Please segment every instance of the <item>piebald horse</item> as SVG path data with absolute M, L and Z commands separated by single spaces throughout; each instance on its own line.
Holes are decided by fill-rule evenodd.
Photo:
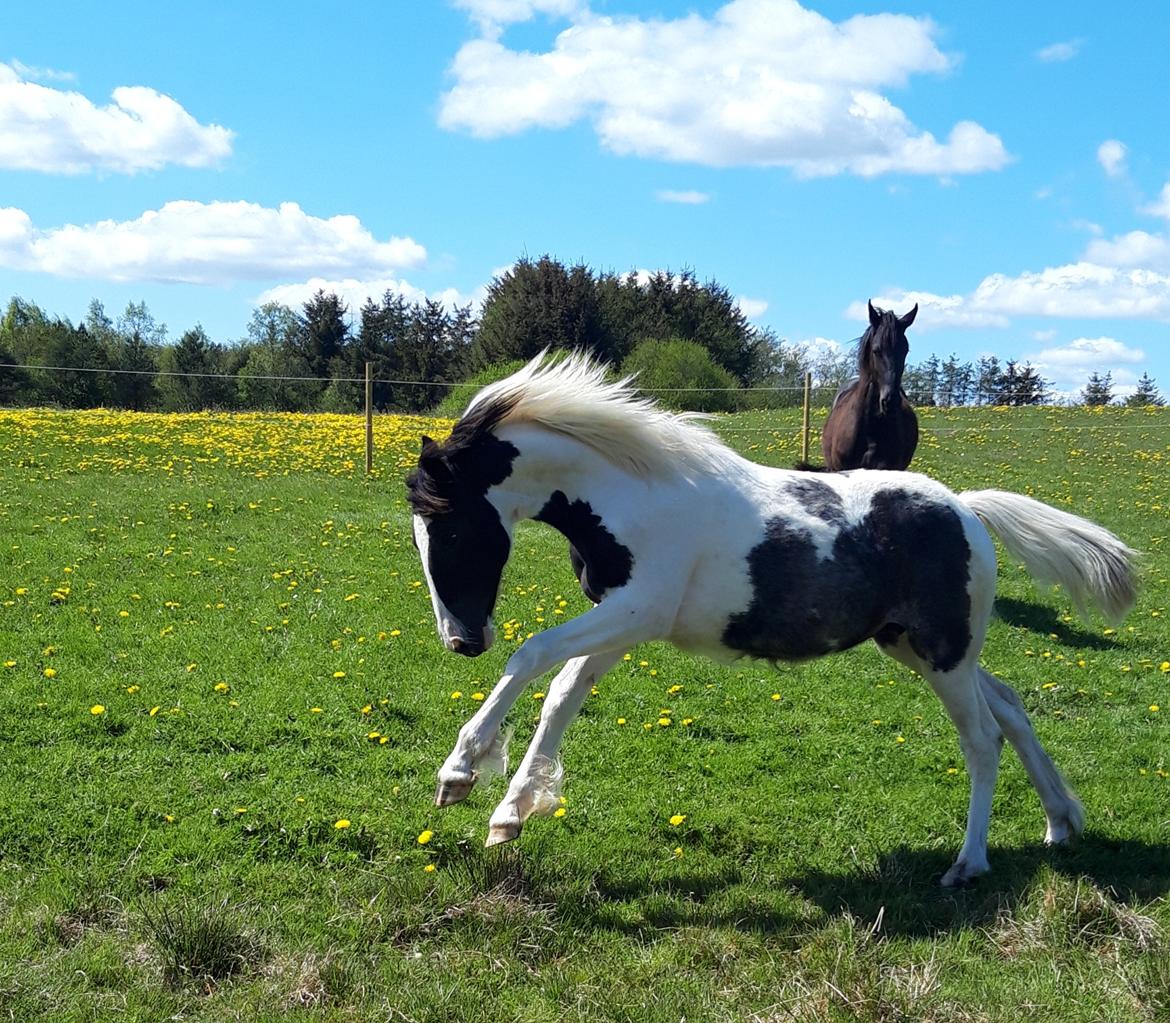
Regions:
M 923 475 L 881 471 L 815 475 L 757 465 L 736 454 L 690 416 L 669 413 L 635 394 L 628 381 L 607 382 L 602 367 L 576 354 L 556 363 L 539 356 L 518 372 L 479 391 L 445 442 L 424 438 L 417 467 L 407 478 L 413 528 L 441 639 L 449 650 L 476 657 L 492 644 L 491 618 L 516 523 L 527 518 L 545 522 L 568 538 L 581 585 L 596 607 L 530 638 L 512 653 L 497 684 L 460 731 L 453 750 L 438 772 L 437 805 L 460 802 L 487 771 L 506 769 L 504 718 L 527 683 L 562 664 L 547 690 L 535 735 L 489 823 L 488 846 L 516 839 L 529 815 L 551 813 L 558 803 L 560 739 L 598 678 L 636 644 L 656 639 L 724 660 L 745 656 L 798 662 L 873 640 L 884 653 L 920 673 L 935 691 L 957 729 L 971 784 L 966 833 L 958 858 L 941 879 L 949 887 L 987 871 L 987 832 L 1003 736 L 1016 749 L 1044 807 L 1048 843 L 1061 843 L 1083 828 L 1082 806 L 1042 747 L 1015 692 L 978 664 L 995 597 L 996 557 L 990 529 L 1036 579 L 1060 583 L 1078 607 L 1094 604 L 1113 620 L 1123 616 L 1135 599 L 1134 552 L 1097 524 L 1023 496 L 991 489 L 957 494 Z

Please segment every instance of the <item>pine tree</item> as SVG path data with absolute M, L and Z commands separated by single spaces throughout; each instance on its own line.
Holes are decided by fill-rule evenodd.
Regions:
M 1153 379 L 1145 372 L 1139 381 L 1135 392 L 1125 400 L 1125 405 L 1132 407 L 1141 407 L 1152 406 L 1159 407 L 1165 404 Z
M 1081 395 L 1081 403 L 1086 406 L 1101 406 L 1109 404 L 1113 399 L 1111 370 L 1106 372 L 1103 377 L 1096 372 L 1092 373 Z

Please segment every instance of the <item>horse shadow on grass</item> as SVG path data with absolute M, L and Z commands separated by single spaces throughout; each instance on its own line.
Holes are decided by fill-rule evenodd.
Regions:
M 1073 648 L 1100 650 L 1114 649 L 1118 644 L 1108 638 L 1088 631 L 1073 623 L 1063 621 L 1055 609 L 1048 606 L 1010 597 L 996 597 L 995 610 L 998 617 L 1009 625 L 1025 629 L 1047 639 L 1054 636 L 1058 642 Z
M 1089 833 L 1067 847 L 1048 847 L 1038 843 L 989 849 L 992 871 L 961 889 L 941 889 L 938 882 L 952 860 L 950 851 L 898 847 L 880 856 L 874 868 L 836 873 L 812 871 L 791 879 L 795 889 L 829 915 L 848 913 L 865 921 L 880 919 L 883 934 L 923 937 L 945 932 L 987 927 L 1005 909 L 1017 906 L 1033 892 L 1039 879 L 1047 875 L 1074 881 L 1083 878 L 1123 906 L 1146 904 L 1170 892 L 1170 845 L 1115 839 Z
M 942 889 L 938 882 L 951 863 L 953 851 L 898 847 L 880 855 L 873 867 L 846 866 L 839 872 L 812 870 L 778 880 L 785 897 L 775 890 L 755 892 L 740 869 L 684 871 L 668 879 L 643 877 L 627 879 L 604 871 L 594 875 L 593 898 L 558 907 L 577 923 L 646 937 L 676 928 L 723 928 L 796 940 L 829 920 L 849 916 L 890 936 L 925 937 L 990 927 L 1001 914 L 1035 897 L 1038 884 L 1087 881 L 1121 906 L 1143 905 L 1170 893 L 1170 845 L 1116 839 L 1089 833 L 1071 846 L 1051 848 L 1038 843 L 990 849 L 992 871 L 963 889 Z

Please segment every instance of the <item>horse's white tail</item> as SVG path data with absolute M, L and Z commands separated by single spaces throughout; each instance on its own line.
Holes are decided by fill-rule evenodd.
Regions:
M 1028 497 L 998 490 L 959 493 L 958 499 L 976 514 L 988 529 L 997 536 L 1011 555 L 1023 562 L 1029 573 L 1039 582 L 1059 584 L 1064 587 L 1078 610 L 1085 614 L 1089 605 L 1095 605 L 1109 620 L 1118 621 L 1128 612 L 1136 598 L 1136 553 L 1109 531 L 1085 519 L 1057 509 Z

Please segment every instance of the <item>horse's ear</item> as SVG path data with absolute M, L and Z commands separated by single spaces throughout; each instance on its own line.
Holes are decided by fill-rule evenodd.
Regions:
M 910 311 L 898 319 L 899 326 L 904 330 L 910 327 L 914 321 L 918 311 L 918 305 L 917 302 Z
M 432 438 L 423 435 L 419 463 L 419 465 L 434 477 L 440 479 L 450 478 L 450 470 L 441 448 Z
M 873 305 L 871 299 L 868 303 L 868 312 L 870 325 L 875 328 L 879 326 L 881 319 L 881 314 Z

